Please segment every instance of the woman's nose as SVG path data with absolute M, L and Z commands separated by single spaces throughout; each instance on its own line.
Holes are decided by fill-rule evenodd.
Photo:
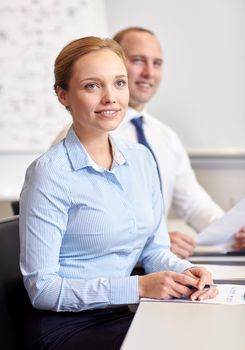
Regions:
M 102 103 L 105 104 L 115 103 L 116 101 L 116 99 L 114 95 L 112 90 L 110 89 L 106 89 L 104 92 L 104 93 L 102 97 Z

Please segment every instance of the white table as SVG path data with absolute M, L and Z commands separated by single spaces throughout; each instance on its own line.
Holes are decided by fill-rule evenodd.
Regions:
M 129 330 L 122 346 L 120 350 L 204 350 L 245 350 L 245 305 L 224 305 L 188 303 L 154 302 L 142 302 L 139 306 L 134 319 Z

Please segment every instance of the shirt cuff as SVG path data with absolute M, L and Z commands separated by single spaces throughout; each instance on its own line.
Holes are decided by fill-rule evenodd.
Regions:
M 111 304 L 116 304 L 114 305 L 123 304 L 135 304 L 139 303 L 138 279 L 138 278 L 137 274 L 136 276 L 131 276 L 127 277 L 111 279 L 110 282 L 110 298 Z
M 183 272 L 187 269 L 194 267 L 194 265 L 188 261 L 183 259 L 182 261 L 182 259 L 176 264 L 175 271 L 178 272 L 182 273 Z

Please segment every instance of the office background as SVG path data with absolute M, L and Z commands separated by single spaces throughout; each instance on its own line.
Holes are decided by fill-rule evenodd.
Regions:
M 69 41 L 80 36 L 89 35 L 110 36 L 122 28 L 133 25 L 146 27 L 154 31 L 160 40 L 164 50 L 165 61 L 163 81 L 157 94 L 149 105 L 149 111 L 176 131 L 190 154 L 192 163 L 199 180 L 215 199 L 226 211 L 245 195 L 245 64 L 245 2 L 241 0 L 133 0 L 116 1 L 112 0 L 75 0 L 71 2 L 51 0 L 15 0 L 11 2 L 2 0 L 0 6 L 0 68 L 1 72 L 0 95 L 0 127 L 1 131 L 0 144 L 0 216 L 4 216 L 8 209 L 8 202 L 17 198 L 23 182 L 25 170 L 29 163 L 47 148 L 57 133 L 69 119 L 68 115 L 59 105 L 52 90 L 53 78 L 52 68 L 54 59 L 61 48 Z

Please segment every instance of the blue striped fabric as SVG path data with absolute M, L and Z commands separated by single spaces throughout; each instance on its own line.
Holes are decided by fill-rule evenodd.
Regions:
M 20 202 L 20 232 L 21 250 L 20 263 L 25 285 L 34 307 L 58 311 L 78 311 L 94 308 L 101 308 L 115 305 L 135 303 L 139 302 L 138 276 L 129 276 L 137 261 L 141 261 L 147 272 L 170 270 L 180 272 L 192 265 L 177 258 L 169 251 L 169 238 L 167 233 L 162 204 L 162 197 L 155 163 L 149 151 L 143 146 L 112 139 L 114 158 L 112 170 L 101 169 L 95 165 L 71 128 L 66 139 L 54 147 L 31 164 L 27 171 Z

